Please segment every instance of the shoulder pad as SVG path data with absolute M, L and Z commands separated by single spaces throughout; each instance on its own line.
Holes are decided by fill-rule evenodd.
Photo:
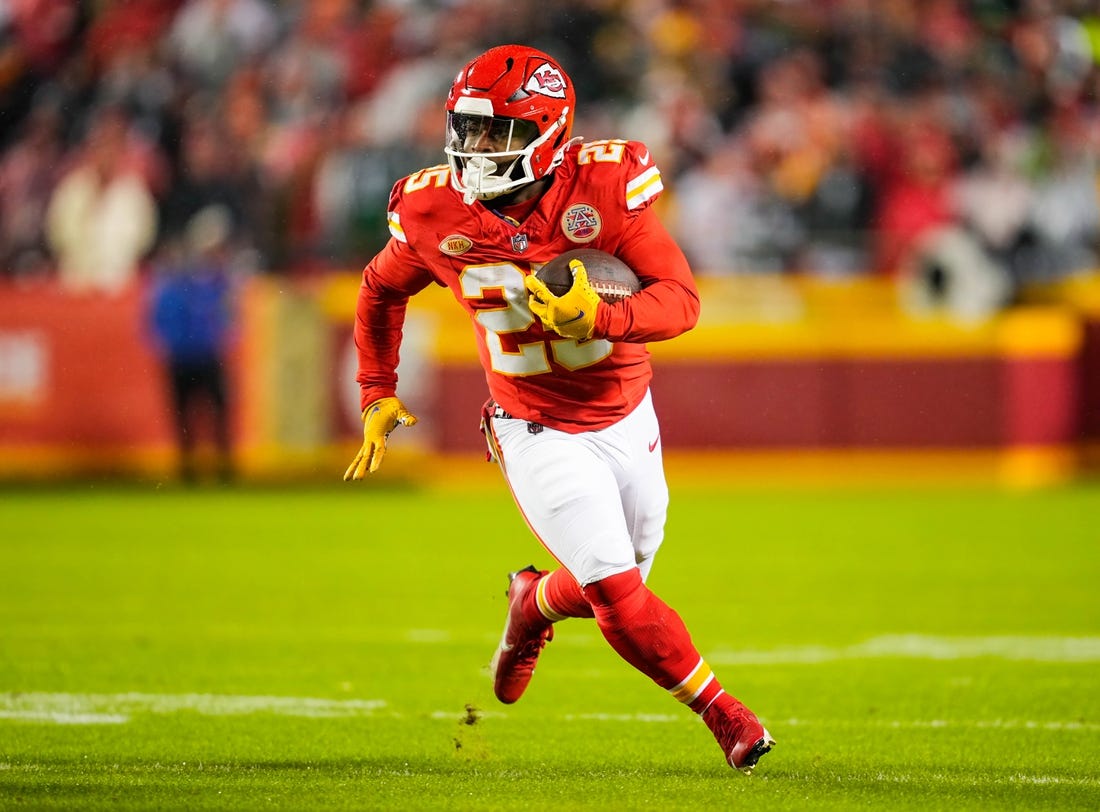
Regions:
M 390 233 L 395 239 L 407 243 L 408 239 L 401 224 L 401 212 L 409 210 L 421 210 L 426 211 L 431 208 L 432 200 L 439 189 L 450 190 L 450 169 L 448 165 L 437 165 L 416 171 L 398 181 L 392 189 L 388 206 L 387 221 Z
M 578 167 L 605 167 L 621 177 L 624 185 L 625 206 L 628 211 L 640 210 L 653 202 L 663 189 L 660 172 L 653 160 L 647 147 L 642 142 L 615 139 L 588 142 L 582 144 L 570 153 Z

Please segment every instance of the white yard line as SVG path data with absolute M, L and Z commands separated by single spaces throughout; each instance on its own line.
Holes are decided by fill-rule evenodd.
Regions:
M 811 664 L 847 660 L 898 658 L 906 659 L 951 660 L 987 657 L 1017 661 L 1083 663 L 1100 661 L 1100 637 L 1045 637 L 1033 636 L 944 637 L 921 635 L 889 635 L 872 638 L 861 643 L 843 647 L 815 646 L 789 647 L 760 651 L 724 648 L 708 652 L 707 661 L 712 665 L 787 664 Z
M 26 709 L 19 710 L 0 710 L 0 720 L 6 719 L 24 721 L 40 722 L 64 725 L 111 725 L 124 724 L 130 721 L 130 717 L 122 714 L 90 713 L 73 713 Z
M 764 719 L 771 727 L 821 727 L 851 730 L 856 729 L 881 728 L 906 730 L 927 729 L 1048 731 L 1100 733 L 1100 723 L 1071 720 L 1052 720 L 1042 721 L 1019 719 L 968 720 L 964 719 L 944 720 L 940 719 L 924 720 L 852 719 L 828 719 L 820 718 L 811 720 L 790 718 L 776 721 Z
M 187 711 L 214 717 L 265 713 L 308 718 L 359 718 L 379 715 L 400 716 L 381 699 L 327 699 L 307 697 L 129 693 L 112 694 L 29 692 L 0 692 L 0 720 L 77 725 L 122 725 L 138 714 L 165 714 Z M 879 636 L 847 647 L 808 646 L 779 648 L 765 651 L 722 649 L 706 653 L 711 665 L 782 664 L 811 664 L 847 660 L 900 658 L 937 661 L 979 658 L 993 658 L 1030 662 L 1091 663 L 1100 661 L 1100 637 L 1027 637 L 1023 636 L 945 637 L 918 635 Z M 1076 721 L 1035 721 L 1022 719 L 959 721 L 927 720 L 890 720 L 828 721 L 829 725 L 917 728 L 954 727 L 959 728 L 1079 731 L 1096 732 L 1100 725 Z M 687 717 L 669 714 L 561 714 L 558 718 L 567 721 L 617 721 L 659 723 L 675 722 Z M 416 630 L 409 638 L 422 643 L 443 642 L 447 636 L 427 630 Z M 447 710 L 432 713 L 435 718 L 459 718 L 462 714 Z M 784 725 L 823 724 L 823 720 L 805 721 L 790 719 Z M 481 715 L 505 715 L 495 710 Z
M 142 693 L 94 694 L 30 692 L 26 693 L 0 693 L 0 721 L 7 720 L 67 725 L 115 725 L 128 723 L 134 715 L 167 714 L 184 711 L 210 716 L 233 716 L 263 713 L 310 718 L 332 718 L 400 717 L 384 700 L 339 700 L 299 697 L 251 696 L 200 694 L 146 694 Z M 777 728 L 826 727 L 833 729 L 933 729 L 1049 731 L 1100 733 L 1100 723 L 1076 721 L 1009 719 L 972 720 L 806 719 L 764 720 Z M 568 722 L 619 722 L 653 724 L 676 724 L 693 721 L 690 714 L 628 713 L 560 713 L 554 718 Z M 429 714 L 434 720 L 460 720 L 463 714 L 452 709 L 435 711 Z M 508 718 L 505 710 L 479 710 L 478 718 Z
M 386 706 L 384 700 L 338 700 L 302 697 L 220 695 L 212 694 L 147 694 L 143 693 L 97 694 L 30 692 L 0 692 L 0 719 L 50 722 L 58 724 L 118 724 L 127 722 L 135 714 L 164 714 L 186 711 L 213 716 L 227 716 L 263 713 L 312 718 L 346 718 L 371 716 Z
M 909 730 L 926 729 L 997 730 L 1084 732 L 1091 733 L 1100 732 L 1100 723 L 1074 721 L 1040 721 L 1019 719 L 969 720 L 906 720 L 872 719 L 772 719 L 761 717 L 770 728 L 817 727 L 848 730 L 878 728 Z M 563 721 L 653 723 L 680 723 L 692 719 L 691 715 L 599 713 L 567 714 L 557 716 Z M 433 718 L 454 718 L 454 713 L 435 712 Z M 490 715 L 505 716 L 499 713 Z

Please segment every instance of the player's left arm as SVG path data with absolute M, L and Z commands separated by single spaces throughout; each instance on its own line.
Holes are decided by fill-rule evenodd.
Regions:
M 642 290 L 619 302 L 601 305 L 597 313 L 593 336 L 610 340 L 640 343 L 671 339 L 689 330 L 699 321 L 700 297 L 686 256 L 651 207 L 647 206 L 628 220 L 622 240 L 614 253 L 634 270 L 642 282 Z

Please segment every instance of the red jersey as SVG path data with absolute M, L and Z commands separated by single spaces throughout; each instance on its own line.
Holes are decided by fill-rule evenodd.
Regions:
M 362 405 L 396 394 L 398 353 L 408 298 L 433 283 L 448 287 L 470 317 L 491 397 L 512 416 L 572 433 L 606 428 L 628 414 L 644 396 L 653 372 L 645 342 L 673 338 L 696 325 L 700 299 L 687 260 L 650 206 L 664 187 L 647 148 L 639 142 L 606 139 L 569 147 L 547 190 L 520 223 L 477 202 L 464 204 L 462 193 L 452 187 L 447 165 L 427 168 L 398 181 L 391 194 L 388 219 L 392 239 L 365 268 L 358 300 L 355 336 L 358 352 Z M 580 342 L 546 330 L 528 307 L 524 278 L 553 257 L 579 246 L 600 249 L 616 255 L 637 273 L 643 290 L 620 302 L 599 305 L 593 338 Z

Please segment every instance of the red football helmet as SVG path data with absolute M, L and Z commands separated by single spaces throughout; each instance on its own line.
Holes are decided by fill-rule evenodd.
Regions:
M 468 63 L 456 77 L 447 99 L 447 139 L 444 150 L 450 163 L 452 186 L 465 194 L 466 203 L 494 198 L 544 177 L 560 164 L 571 134 L 576 98 L 571 81 L 556 61 L 545 53 L 526 46 L 506 45 L 492 48 Z

